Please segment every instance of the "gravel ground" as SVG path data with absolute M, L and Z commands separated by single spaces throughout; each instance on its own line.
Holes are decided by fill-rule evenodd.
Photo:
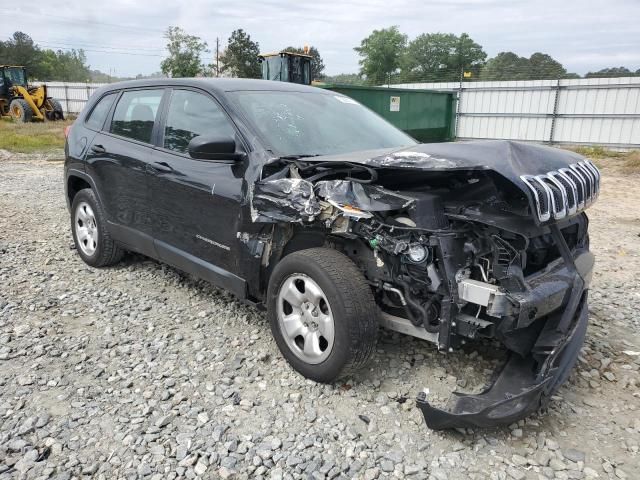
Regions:
M 98 270 L 85 266 L 73 248 L 62 190 L 62 163 L 0 154 L 0 479 L 135 478 L 322 478 L 543 479 L 640 478 L 639 444 L 640 440 L 640 344 L 638 308 L 640 304 L 640 177 L 630 177 L 605 169 L 602 197 L 591 210 L 592 245 L 598 259 L 591 301 L 591 328 L 577 369 L 546 412 L 502 429 L 434 432 L 427 429 L 412 400 L 419 391 L 428 388 L 430 400 L 444 402 L 453 388 L 478 389 L 499 360 L 483 345 L 447 355 L 439 354 L 431 344 L 385 332 L 370 368 L 336 386 L 317 385 L 293 372 L 278 353 L 263 313 L 237 302 L 231 295 L 142 256 L 129 255 L 116 267 Z

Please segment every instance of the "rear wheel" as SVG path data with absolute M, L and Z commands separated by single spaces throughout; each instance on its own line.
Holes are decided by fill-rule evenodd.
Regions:
M 106 219 L 93 190 L 87 188 L 79 191 L 73 199 L 71 211 L 71 223 L 74 242 L 77 250 L 84 262 L 93 267 L 102 267 L 112 265 L 120 261 L 124 252 L 111 237 L 106 227 Z
M 279 349 L 293 368 L 306 377 L 318 382 L 329 383 L 366 365 L 375 350 L 378 329 L 377 308 L 369 287 L 362 273 L 348 257 L 330 248 L 314 248 L 296 252 L 284 257 L 276 266 L 269 282 L 268 307 L 271 329 Z
M 53 121 L 60 120 L 64 120 L 64 115 L 61 103 L 54 99 L 51 98 L 47 100 L 51 106 L 51 110 L 46 110 L 46 119 Z
M 9 109 L 9 113 L 14 120 L 20 122 L 27 123 L 32 121 L 33 113 L 29 105 L 26 100 L 18 98 L 11 101 Z

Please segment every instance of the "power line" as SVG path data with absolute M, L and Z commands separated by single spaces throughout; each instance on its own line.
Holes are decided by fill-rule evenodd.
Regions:
M 96 49 L 74 48 L 57 45 L 39 43 L 38 45 L 51 49 L 54 49 L 66 51 L 74 51 L 83 50 L 84 52 L 101 53 L 123 55 L 137 56 L 150 57 L 162 57 L 165 56 L 160 54 L 140 53 L 135 53 L 131 51 L 126 52 L 122 51 L 104 50 Z
M 46 43 L 51 44 L 68 46 L 74 48 L 78 47 L 81 48 L 87 47 L 89 48 L 110 49 L 114 49 L 125 50 L 130 51 L 130 47 L 122 45 L 108 45 L 91 43 L 81 42 L 77 42 L 71 43 L 65 40 L 54 39 L 44 40 L 35 40 L 34 38 L 34 42 L 38 44 L 42 44 Z M 150 47 L 139 47 L 135 46 L 135 51 L 139 51 L 142 52 L 146 51 L 153 52 L 160 52 L 164 50 L 164 48 Z
M 33 11 L 23 11 L 18 8 L 18 11 L 11 13 L 0 13 L 0 17 L 10 18 L 14 20 L 24 15 L 42 18 L 46 18 L 50 23 L 50 19 L 56 19 L 55 22 L 72 24 L 77 27 L 80 27 L 92 25 L 97 25 L 110 28 L 125 29 L 130 33 L 134 33 L 137 31 L 144 31 L 164 34 L 165 30 L 151 28 L 134 25 L 126 25 L 109 23 L 86 19 L 66 17 L 57 15 L 32 12 Z

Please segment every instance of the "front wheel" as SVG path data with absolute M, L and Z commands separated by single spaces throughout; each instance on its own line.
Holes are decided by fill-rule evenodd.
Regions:
M 32 121 L 33 113 L 27 101 L 20 98 L 18 98 L 11 101 L 10 105 L 9 110 L 11 116 L 14 121 L 24 123 L 28 123 Z
M 268 313 L 272 332 L 280 351 L 293 368 L 307 378 L 324 383 L 329 383 L 366 365 L 375 350 L 378 326 L 377 308 L 369 287 L 362 273 L 348 257 L 330 248 L 315 248 L 296 252 L 284 257 L 275 268 L 269 282 L 268 297 Z

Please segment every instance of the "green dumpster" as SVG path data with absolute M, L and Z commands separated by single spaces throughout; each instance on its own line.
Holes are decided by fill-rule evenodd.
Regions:
M 427 90 L 361 86 L 334 84 L 316 84 L 316 86 L 334 91 L 349 96 L 377 113 L 394 125 L 421 142 L 433 142 L 450 141 L 455 138 L 455 107 L 456 97 L 454 93 Z

